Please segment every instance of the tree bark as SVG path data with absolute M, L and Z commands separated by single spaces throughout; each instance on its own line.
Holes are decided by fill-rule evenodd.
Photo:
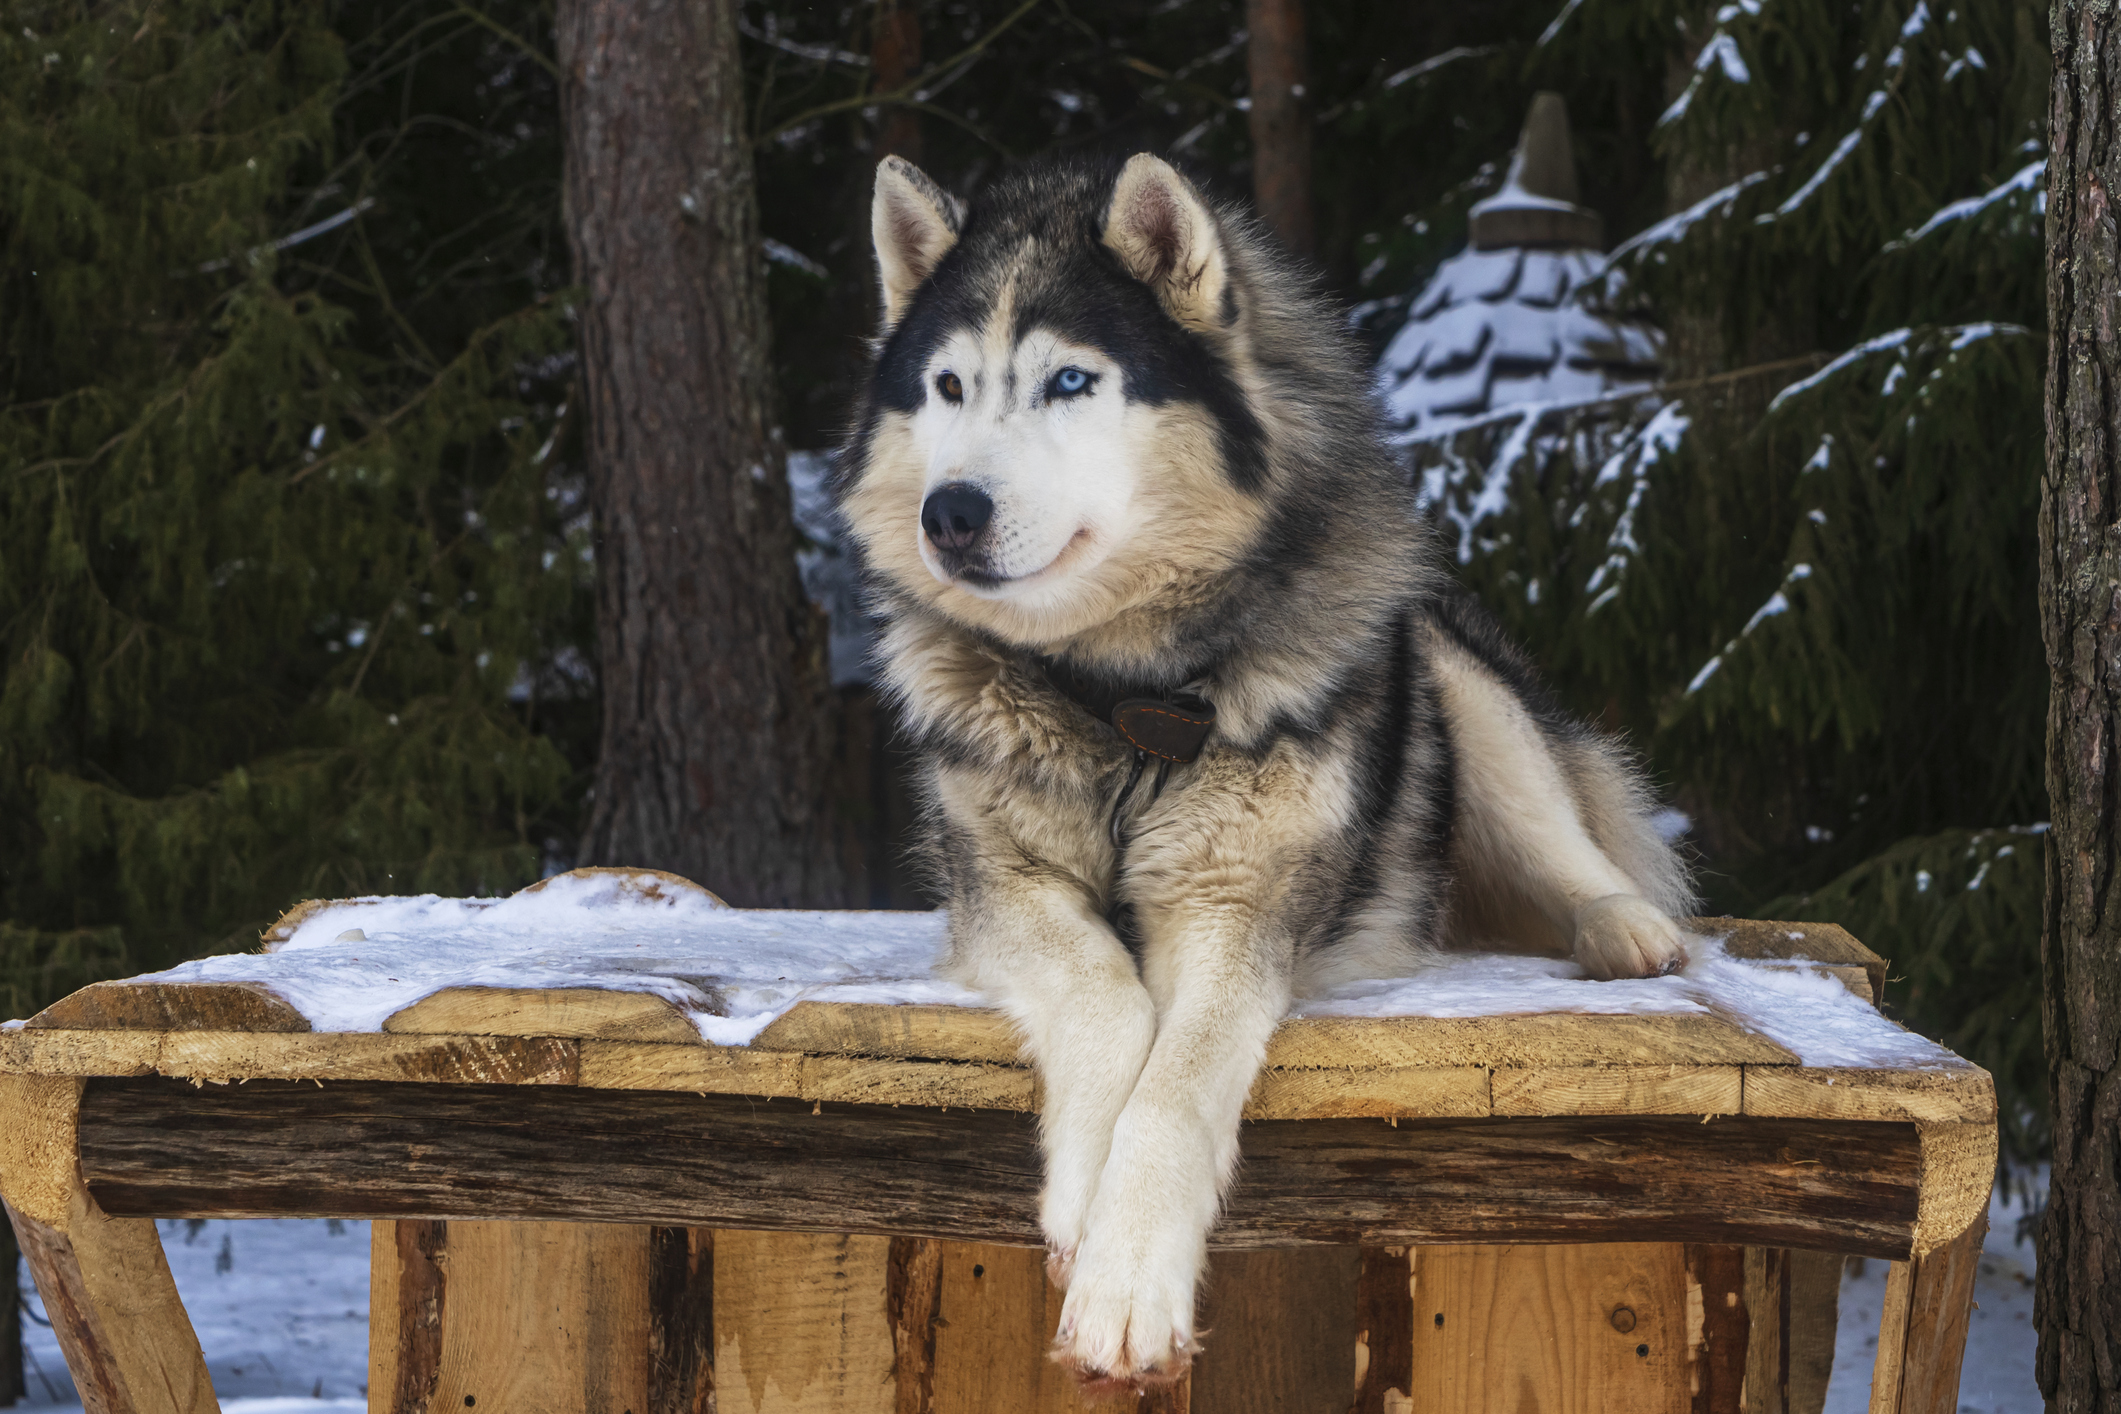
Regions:
M 1253 188 L 1255 204 L 1264 222 L 1292 252 L 1309 258 L 1315 250 L 1311 178 L 1312 135 L 1302 0 L 1246 0 L 1250 105 L 1247 123 L 1253 151 Z
M 2046 843 L 2047 888 L 2043 928 L 2043 1011 L 2054 1129 L 2052 1184 L 2038 1243 L 2036 1319 L 2039 1328 L 2038 1381 L 2050 1409 L 2065 1414 L 2121 1414 L 2121 891 L 2116 891 L 2117 812 L 2121 812 L 2121 773 L 2115 760 L 2117 713 L 2121 713 L 2121 473 L 2121 350 L 2114 327 L 2121 277 L 2113 193 L 2121 189 L 2121 43 L 2108 6 L 2062 0 L 2052 10 L 2053 78 L 2047 225 L 2050 338 L 2047 401 L 2048 462 L 2040 515 L 2040 608 L 2051 679 L 2047 770 L 2053 824 Z
M 901 88 L 922 71 L 922 46 L 917 0 L 877 0 L 871 31 L 873 91 L 883 94 Z M 879 160 L 888 155 L 897 155 L 917 165 L 922 161 L 921 110 L 905 105 L 890 105 L 881 109 L 874 156 Z M 865 202 L 862 215 L 868 216 Z
M 747 906 L 834 906 L 848 901 L 846 833 L 831 809 L 832 722 L 822 626 L 798 581 L 783 449 L 770 421 L 772 382 L 753 164 L 746 136 L 734 0 L 562 0 L 557 16 L 566 143 L 565 199 L 577 281 L 584 287 L 580 340 L 590 480 L 597 521 L 599 655 L 604 719 L 582 862 L 668 868 Z

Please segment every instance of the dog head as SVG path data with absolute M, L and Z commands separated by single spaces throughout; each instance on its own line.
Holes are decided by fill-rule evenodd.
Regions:
M 1249 343 L 1248 236 L 1167 163 L 1143 153 L 1119 167 L 1045 166 L 1003 179 L 968 208 L 898 157 L 878 168 L 872 219 L 885 325 L 862 422 L 843 467 L 839 501 L 851 532 L 889 595 L 908 597 L 1009 641 L 1050 648 L 1113 622 L 1131 610 L 1203 593 L 1259 536 L 1270 477 L 1266 432 Z

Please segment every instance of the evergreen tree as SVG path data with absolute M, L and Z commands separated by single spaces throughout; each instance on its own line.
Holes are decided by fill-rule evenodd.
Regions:
M 0 847 L 0 1000 L 17 1016 L 86 981 L 254 943 L 259 927 L 301 897 L 383 891 L 497 892 L 537 877 L 546 839 L 571 825 L 583 724 L 540 703 L 585 634 L 585 576 L 566 478 L 555 474 L 566 327 L 554 299 L 566 265 L 540 249 L 558 163 L 529 140 L 552 106 L 550 75 L 474 15 L 341 13 L 310 3 L 19 6 L 0 44 Z
M 2043 702 L 2032 527 L 2040 472 L 2042 122 L 2047 78 L 2044 11 L 2025 0 L 1921 0 L 1634 5 L 1567 0 L 1533 68 L 1558 74 L 1683 36 L 1671 100 L 1655 130 L 1677 207 L 1618 246 L 1604 296 L 1645 301 L 1673 334 L 1674 380 L 1647 400 L 1499 415 L 1413 449 L 1471 582 L 1483 590 L 1582 708 L 1633 734 L 1692 817 L 1710 899 L 1720 911 L 1838 921 L 1897 963 L 1891 999 L 1907 1018 L 1998 1073 L 2008 1140 L 2023 1155 L 2043 1144 L 2037 980 Z

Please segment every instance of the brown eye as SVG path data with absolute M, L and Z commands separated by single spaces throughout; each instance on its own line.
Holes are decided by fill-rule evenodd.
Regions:
M 963 386 L 958 376 L 950 372 L 944 372 L 936 379 L 936 387 L 944 399 L 953 404 L 961 403 L 963 399 Z

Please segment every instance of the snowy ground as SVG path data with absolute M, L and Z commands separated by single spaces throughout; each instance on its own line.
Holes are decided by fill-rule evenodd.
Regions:
M 369 1232 L 366 1223 L 287 1219 L 160 1224 L 176 1280 L 201 1341 L 226 1414 L 351 1414 L 365 1410 Z M 1980 1270 L 1960 1394 L 1960 1414 L 2039 1414 L 2043 1407 L 2033 1380 L 2035 1337 L 2032 1321 L 2032 1246 L 2014 1241 L 2022 1206 L 1994 1202 Z M 1826 1414 L 1861 1414 L 1866 1408 L 1887 1264 L 1873 1260 L 1844 1278 L 1835 1369 Z M 67 1414 L 80 1409 L 41 1306 L 33 1299 L 27 1337 L 30 1395 L 26 1406 L 51 1414 Z
M 275 1219 L 250 1221 L 160 1222 L 164 1244 L 181 1297 L 196 1328 L 224 1414 L 353 1414 L 366 1410 L 369 1225 L 318 1219 Z M 26 1407 L 66 1414 L 81 1408 L 40 1301 L 32 1295 L 25 1327 Z M 31 1288 L 26 1269 L 20 1276 L 25 1293 Z

